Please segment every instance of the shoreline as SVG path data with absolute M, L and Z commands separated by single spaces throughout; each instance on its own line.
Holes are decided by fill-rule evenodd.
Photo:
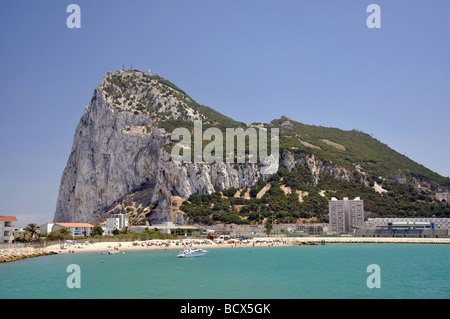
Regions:
M 360 243 L 387 244 L 450 244 L 450 238 L 409 238 L 387 237 L 306 237 L 263 237 L 254 239 L 245 243 L 239 242 L 227 242 L 217 243 L 210 240 L 200 240 L 190 239 L 191 243 L 186 246 L 208 249 L 217 248 L 246 248 L 269 247 L 282 247 L 339 243 L 355 244 Z M 152 245 L 147 245 L 147 241 L 132 242 L 128 241 L 122 241 L 86 243 L 82 243 L 66 247 L 63 250 L 59 244 L 49 246 L 41 248 L 20 248 L 0 249 L 0 263 L 13 261 L 41 256 L 70 253 L 107 252 L 119 251 L 120 252 L 150 250 L 183 250 L 184 246 L 182 238 L 177 246 L 174 240 L 170 240 L 168 244 Z M 163 240 L 158 240 L 162 243 L 166 242 Z M 151 242 L 157 242 L 156 239 Z
M 351 244 L 358 243 L 409 244 L 450 244 L 450 238 L 397 238 L 379 237 L 375 238 L 359 237 L 281 237 L 279 238 L 255 238 L 254 242 L 242 243 L 224 243 L 218 244 L 209 240 L 207 243 L 194 243 L 187 245 L 196 248 L 202 248 L 206 249 L 215 248 L 264 247 L 284 247 L 302 245 L 315 245 L 335 243 L 347 243 Z M 91 244 L 80 244 L 73 247 L 69 247 L 65 249 L 61 249 L 59 245 L 55 245 L 44 248 L 47 252 L 60 253 L 89 252 L 104 252 L 117 250 L 121 252 L 147 250 L 163 250 L 172 249 L 183 250 L 184 244 L 175 245 L 172 241 L 169 245 L 153 245 L 149 246 L 145 244 L 133 245 L 133 242 L 121 241 L 123 242 L 98 242 Z M 138 243 L 145 243 L 144 240 Z

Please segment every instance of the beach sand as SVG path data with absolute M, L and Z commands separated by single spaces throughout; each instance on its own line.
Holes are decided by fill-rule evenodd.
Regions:
M 218 244 L 211 241 L 205 244 L 194 243 L 187 245 L 171 243 L 168 245 L 153 245 L 149 246 L 145 244 L 133 245 L 133 242 L 98 242 L 91 244 L 87 244 L 71 245 L 64 249 L 60 249 L 60 245 L 54 245 L 46 247 L 45 249 L 50 252 L 62 253 L 83 252 L 109 252 L 117 250 L 121 252 L 127 251 L 148 250 L 160 250 L 171 249 L 182 250 L 186 247 L 209 249 L 212 248 L 223 248 L 246 247 L 258 247 L 281 246 L 294 245 L 289 242 L 278 241 L 276 238 L 277 242 L 259 242 L 254 244 L 252 243 L 243 244 L 237 243 L 224 243 Z
M 274 247 L 300 245 L 335 243 L 397 243 L 420 244 L 450 244 L 450 238 L 400 238 L 380 237 L 376 238 L 360 237 L 282 237 L 284 238 L 277 237 L 275 238 L 254 238 L 255 242 L 241 243 L 223 243 L 219 244 L 209 241 L 205 244 L 193 243 L 190 246 L 194 248 L 201 248 L 205 249 L 216 248 L 260 247 Z M 71 245 L 64 249 L 59 245 L 54 245 L 44 248 L 49 252 L 63 253 L 82 252 L 105 252 L 117 250 L 122 252 L 140 250 L 159 250 L 172 249 L 183 250 L 183 244 L 177 245 L 173 242 L 168 245 L 155 245 L 149 246 L 145 244 L 134 245 L 133 242 L 98 242 L 91 244 L 85 244 Z

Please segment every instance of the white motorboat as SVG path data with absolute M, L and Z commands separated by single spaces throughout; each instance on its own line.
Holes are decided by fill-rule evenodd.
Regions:
M 105 255 L 110 255 L 117 254 L 120 252 L 118 251 L 105 251 L 100 254 Z
M 200 257 L 205 255 L 208 251 L 203 249 L 197 248 L 187 248 L 178 253 L 177 257 L 181 258 Z

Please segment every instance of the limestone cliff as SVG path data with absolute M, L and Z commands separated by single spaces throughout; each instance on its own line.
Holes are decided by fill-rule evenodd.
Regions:
M 356 167 L 352 170 L 341 167 L 331 162 L 327 162 L 317 158 L 312 154 L 305 154 L 294 156 L 294 154 L 288 151 L 281 152 L 280 162 L 280 166 L 286 167 L 289 171 L 298 165 L 305 166 L 311 173 L 313 180 L 313 185 L 318 186 L 321 174 L 327 174 L 338 180 L 353 181 L 363 184 L 367 186 L 368 184 L 365 173 L 361 171 Z
M 261 175 L 268 167 L 272 173 L 277 172 L 279 165 L 299 174 L 306 171 L 311 185 L 318 186 L 322 177 L 355 182 L 367 186 L 394 179 L 397 174 L 402 174 L 406 183 L 415 187 L 421 191 L 450 189 L 450 179 L 442 177 L 389 148 L 369 135 L 357 130 L 348 131 L 302 124 L 283 117 L 268 124 L 256 123 L 249 125 L 235 121 L 205 106 L 198 104 L 183 91 L 165 78 L 134 70 L 109 72 L 94 91 L 91 101 L 86 108 L 75 131 L 71 153 L 62 177 L 54 218 L 54 222 L 89 222 L 95 224 L 105 220 L 108 215 L 114 213 L 127 213 L 135 219 L 157 223 L 173 220 L 176 224 L 188 222 L 185 214 L 179 211 L 171 214 L 173 198 L 186 199 L 192 194 L 211 194 L 216 189 L 223 190 L 231 188 L 241 189 L 256 185 L 260 178 L 266 179 L 270 175 Z M 191 131 L 195 120 L 201 120 L 204 128 L 263 128 L 279 128 L 280 156 L 253 164 L 219 163 L 179 163 L 172 161 L 170 151 L 174 144 L 171 140 L 171 134 L 175 128 L 183 127 Z
M 170 220 L 171 195 L 185 198 L 194 193 L 212 193 L 215 188 L 224 189 L 232 187 L 241 188 L 251 186 L 261 177 L 260 164 L 236 164 L 216 163 L 209 165 L 202 163 L 175 163 L 170 160 L 170 154 L 164 147 L 170 144 L 170 131 L 166 129 L 168 120 L 180 120 L 191 121 L 197 119 L 208 121 L 205 115 L 189 106 L 193 102 L 185 93 L 163 78 L 136 71 L 120 71 L 107 74 L 100 85 L 95 90 L 91 102 L 86 108 L 75 131 L 71 153 L 62 176 L 54 220 L 56 222 L 89 222 L 94 224 L 102 221 L 112 212 L 123 212 L 132 203 L 142 211 L 148 213 L 152 207 L 151 222 L 156 223 Z M 175 215 L 175 222 L 185 222 L 183 215 Z M 278 163 L 268 163 L 277 167 Z

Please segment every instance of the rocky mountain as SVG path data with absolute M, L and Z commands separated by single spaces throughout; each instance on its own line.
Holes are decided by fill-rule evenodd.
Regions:
M 429 190 L 448 190 L 450 180 L 439 175 L 414 162 L 364 133 L 305 125 L 283 117 L 270 123 L 254 123 L 250 125 L 235 121 L 206 106 L 198 104 L 183 91 L 165 78 L 136 70 L 109 72 L 96 89 L 75 131 L 72 149 L 62 177 L 54 218 L 54 222 L 89 222 L 95 224 L 105 220 L 108 215 L 121 212 L 127 213 L 137 222 L 158 223 L 171 220 L 176 223 L 189 223 L 186 213 L 178 209 L 180 203 L 174 208 L 174 202 L 180 202 L 194 194 L 211 194 L 218 190 L 253 188 L 260 181 L 269 179 L 271 174 L 262 174 L 264 167 L 275 173 L 280 168 L 290 171 L 299 171 L 299 167 L 310 176 L 313 185 L 317 185 L 324 176 L 332 176 L 335 180 L 351 181 L 370 188 L 375 183 L 400 178 L 420 189 Z M 171 150 L 175 143 L 170 136 L 175 128 L 183 127 L 192 132 L 195 120 L 203 122 L 203 129 L 215 127 L 221 129 L 239 127 L 245 129 L 251 127 L 268 129 L 280 128 L 280 152 L 279 161 L 274 158 L 256 163 L 208 163 L 202 162 L 178 163 L 171 160 Z
M 202 120 L 204 126 L 242 125 L 206 107 L 197 104 L 181 90 L 162 77 L 137 71 L 120 71 L 107 74 L 100 85 L 95 90 L 91 101 L 85 111 L 76 129 L 71 153 L 62 177 L 54 220 L 56 222 L 84 222 L 97 223 L 103 221 L 110 214 L 116 212 L 132 212 L 138 215 L 144 214 L 156 223 L 171 220 L 171 195 L 185 198 L 194 193 L 212 193 L 215 188 L 220 189 L 251 186 L 261 177 L 260 164 L 237 164 L 215 163 L 210 165 L 203 163 L 177 163 L 170 161 L 170 150 L 166 147 L 171 145 L 170 135 L 175 127 L 189 127 L 193 120 Z M 185 222 L 182 214 L 175 214 L 173 222 Z

